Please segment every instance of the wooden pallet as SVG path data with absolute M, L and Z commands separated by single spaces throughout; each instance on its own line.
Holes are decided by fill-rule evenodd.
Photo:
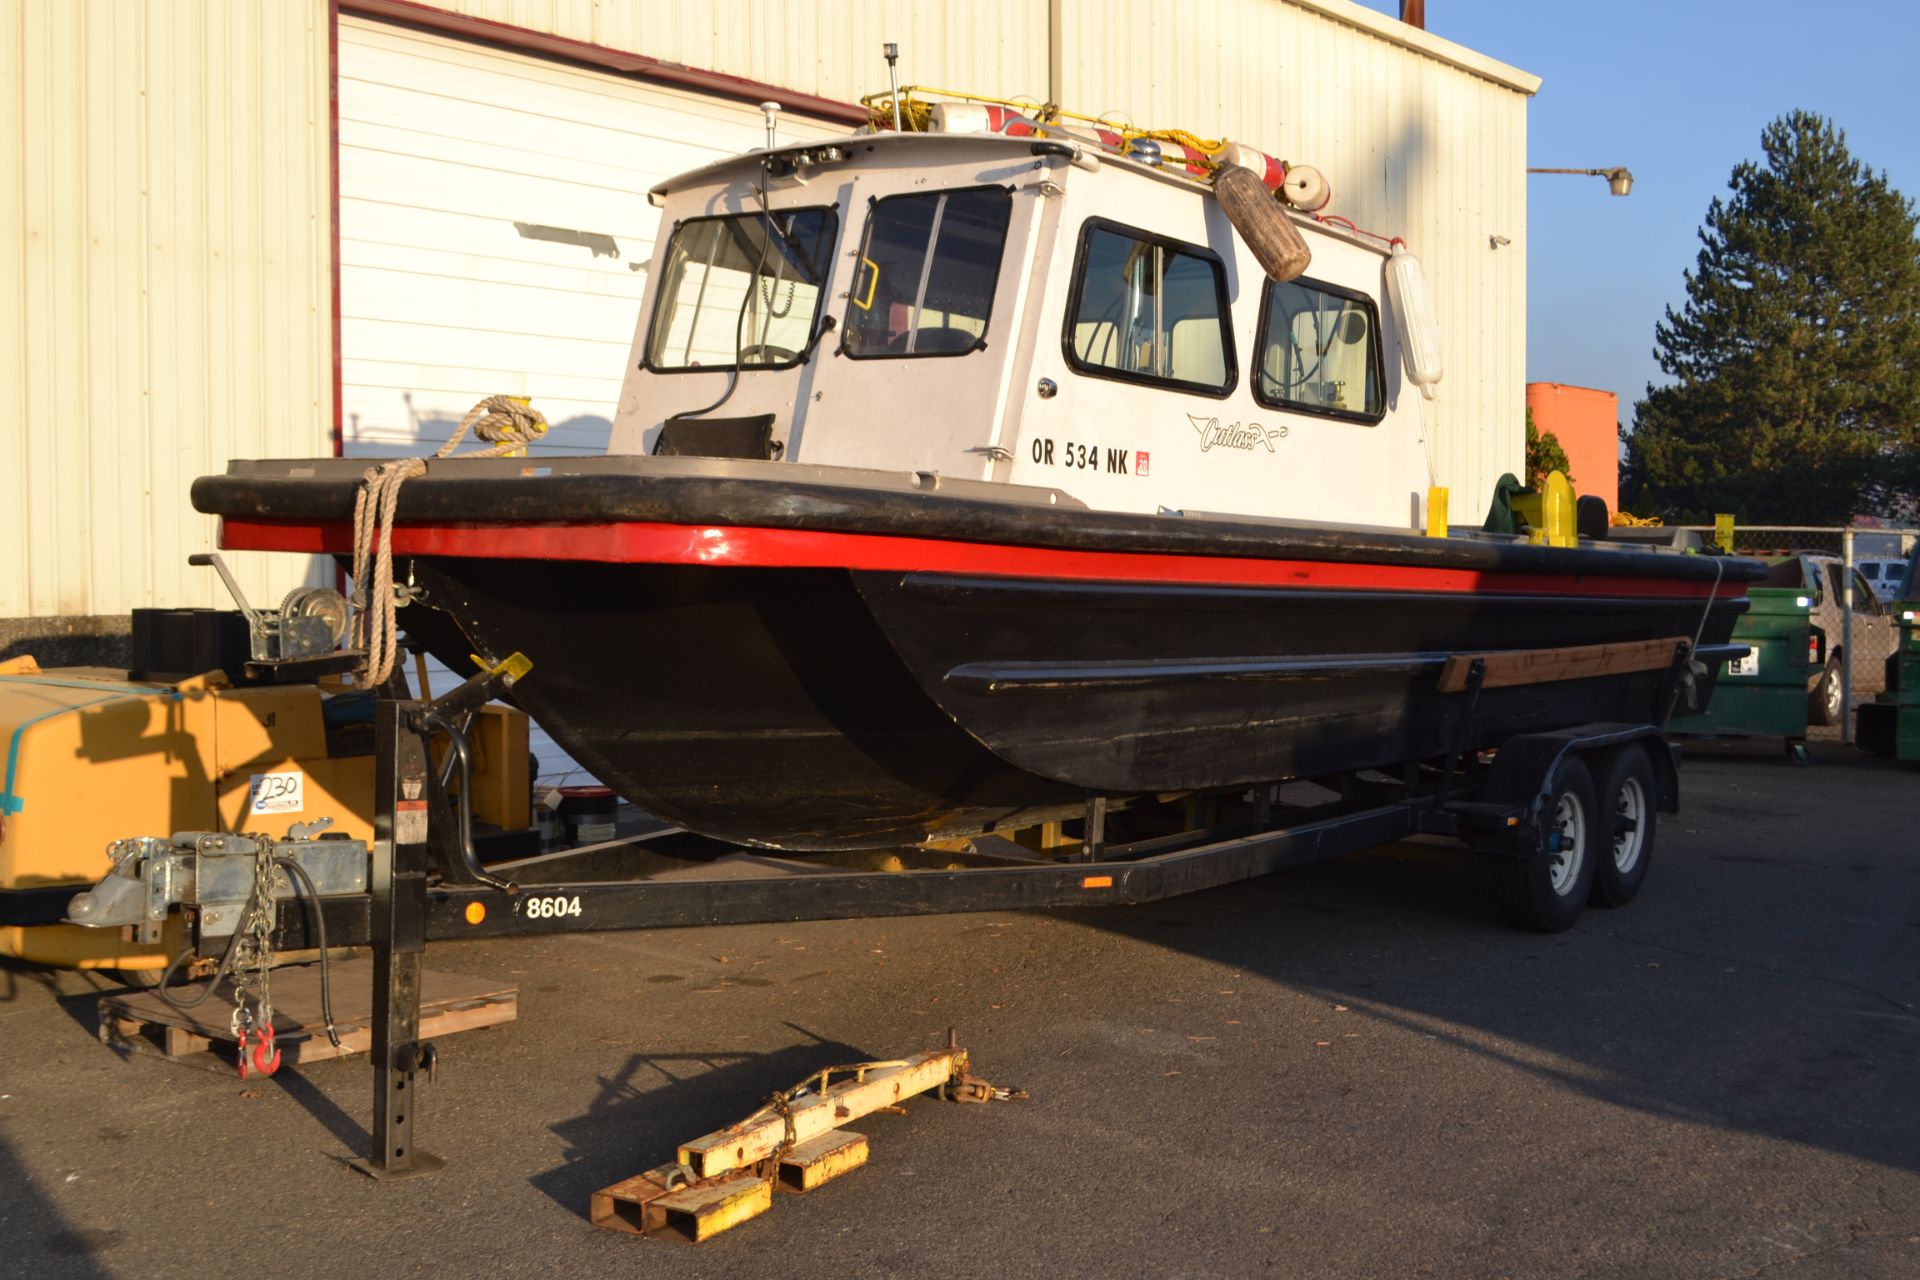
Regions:
M 369 1051 L 372 1040 L 372 960 L 366 958 L 333 963 L 331 977 L 335 1024 L 342 1043 L 337 1049 L 327 1038 L 321 1011 L 319 966 L 314 964 L 275 970 L 270 981 L 276 1043 L 281 1050 L 283 1067 Z M 231 986 L 223 981 L 219 990 L 194 1009 L 183 1011 L 171 1007 L 154 992 L 132 992 L 104 997 L 99 1004 L 99 1036 L 103 1043 L 121 1052 L 153 1054 L 189 1065 L 224 1073 L 236 1070 L 234 1039 L 229 1026 L 233 1003 Z M 420 1039 L 510 1022 L 516 1019 L 518 986 L 424 969 L 421 980 Z

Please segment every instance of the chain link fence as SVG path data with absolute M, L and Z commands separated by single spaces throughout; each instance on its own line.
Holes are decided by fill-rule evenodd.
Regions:
M 1766 585 L 1803 588 L 1812 599 L 1811 620 L 1819 641 L 1819 662 L 1808 681 L 1810 739 L 1851 742 L 1854 736 L 1853 709 L 1885 690 L 1887 660 L 1895 652 L 1899 632 L 1891 605 L 1920 596 L 1920 582 L 1910 580 L 1915 548 L 1920 544 L 1920 530 L 1758 525 L 1735 527 L 1734 552 L 1768 560 L 1774 567 Z M 1712 526 L 1691 526 L 1710 542 L 1715 534 Z

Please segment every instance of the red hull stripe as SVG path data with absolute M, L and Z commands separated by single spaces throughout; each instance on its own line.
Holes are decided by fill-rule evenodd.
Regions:
M 1706 599 L 1712 583 L 1622 575 L 1512 573 L 1405 565 L 1057 549 L 900 536 L 789 529 L 626 522 L 601 524 L 539 523 L 507 526 L 465 523 L 399 526 L 394 532 L 395 554 L 440 557 L 933 572 L 1024 578 L 1238 586 L 1278 586 L 1424 592 L 1482 592 Z M 350 526 L 345 522 L 312 523 L 228 518 L 222 526 L 224 548 L 321 554 L 351 554 Z M 1731 582 L 1720 589 L 1723 597 L 1744 597 L 1744 585 Z

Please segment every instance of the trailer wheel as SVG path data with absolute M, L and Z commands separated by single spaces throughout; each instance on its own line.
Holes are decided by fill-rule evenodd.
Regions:
M 1619 907 L 1627 905 L 1638 892 L 1648 873 L 1657 827 L 1658 788 L 1650 761 L 1643 746 L 1632 742 L 1611 753 L 1601 765 L 1598 791 L 1602 837 L 1597 843 L 1596 871 L 1591 900 L 1596 905 Z
M 1501 858 L 1497 872 L 1501 903 L 1507 918 L 1518 927 L 1540 932 L 1560 932 L 1575 924 L 1592 891 L 1599 849 L 1595 788 L 1589 769 L 1577 756 L 1567 755 L 1555 767 L 1542 808 L 1540 847 L 1526 856 Z

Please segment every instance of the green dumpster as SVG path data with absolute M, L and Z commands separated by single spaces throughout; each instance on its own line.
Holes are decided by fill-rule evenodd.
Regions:
M 1705 713 L 1674 717 L 1668 725 L 1671 733 L 1698 736 L 1768 736 L 1782 738 L 1790 754 L 1801 755 L 1808 727 L 1808 684 L 1819 668 L 1811 653 L 1810 597 L 1801 588 L 1761 587 L 1749 589 L 1750 608 L 1736 624 L 1731 641 L 1749 647 L 1748 656 L 1729 662 L 1719 676 Z
M 1898 625 L 1896 650 L 1888 659 L 1886 692 L 1856 708 L 1856 742 L 1865 749 L 1906 761 L 1920 761 L 1920 602 L 1907 601 L 1896 604 L 1890 609 Z

